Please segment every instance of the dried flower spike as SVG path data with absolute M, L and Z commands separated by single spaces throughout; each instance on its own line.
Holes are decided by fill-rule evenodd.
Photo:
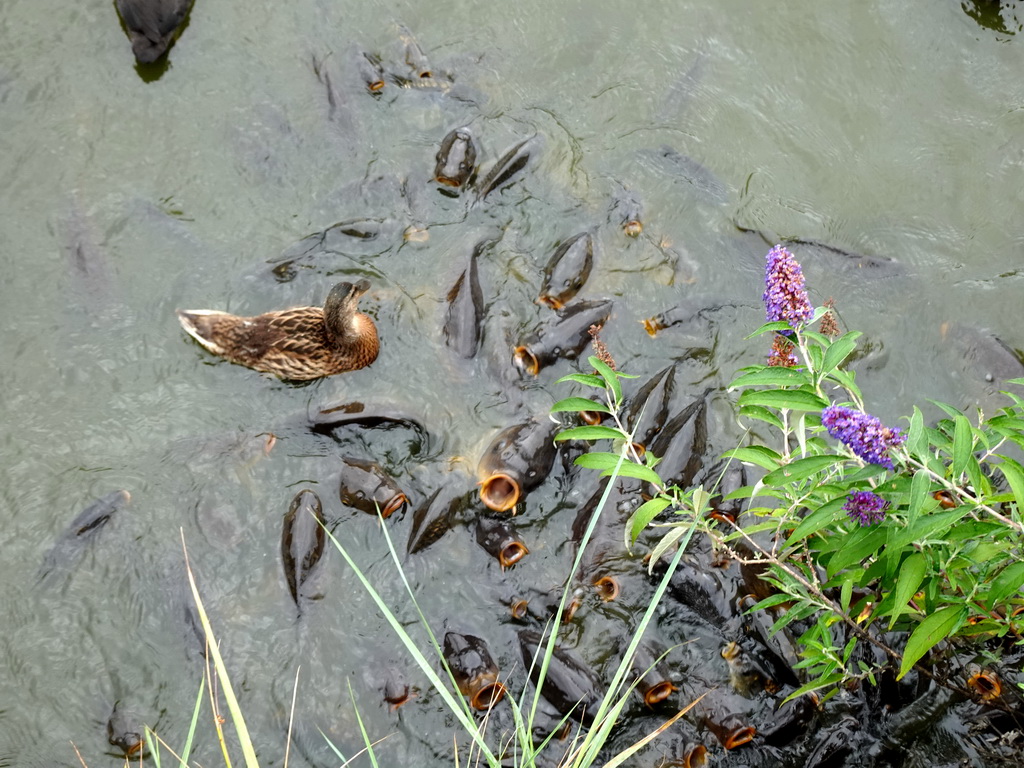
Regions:
M 823 410 L 821 420 L 831 436 L 838 439 L 846 445 L 858 456 L 866 461 L 883 466 L 891 470 L 895 467 L 888 454 L 889 450 L 904 443 L 907 437 L 899 430 L 886 427 L 875 417 L 848 407 L 832 405 Z
M 829 311 L 822 316 L 819 328 L 820 333 L 833 339 L 840 335 L 840 330 L 836 321 L 836 316 L 834 310 L 834 300 L 830 298 L 823 304 Z
M 799 362 L 793 351 L 796 346 L 784 336 L 776 333 L 767 363 L 768 366 L 793 368 L 797 366 Z
M 596 325 L 591 325 L 588 331 L 592 338 L 592 346 L 596 357 L 606 364 L 612 371 L 616 370 L 616 365 L 606 346 L 599 336 L 602 327 Z
M 808 299 L 801 267 L 790 252 L 780 245 L 776 245 L 766 256 L 765 289 L 763 296 L 768 321 L 787 321 L 794 330 L 811 320 L 813 316 L 813 309 Z

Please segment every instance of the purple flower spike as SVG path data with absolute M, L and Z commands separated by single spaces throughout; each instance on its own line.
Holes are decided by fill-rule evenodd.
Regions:
M 889 502 L 876 494 L 865 491 L 860 491 L 849 494 L 843 508 L 848 514 L 851 519 L 859 522 L 861 526 L 865 526 L 882 521 L 885 517 L 885 512 L 890 506 Z
M 886 427 L 875 417 L 848 407 L 832 405 L 823 410 L 821 420 L 831 436 L 843 442 L 858 456 L 866 461 L 883 466 L 891 470 L 895 467 L 888 454 L 889 450 L 904 443 L 907 437 L 899 430 Z
M 763 296 L 768 321 L 787 321 L 794 330 L 813 318 L 813 309 L 808 299 L 801 267 L 790 252 L 780 245 L 776 245 L 766 256 L 765 290 Z

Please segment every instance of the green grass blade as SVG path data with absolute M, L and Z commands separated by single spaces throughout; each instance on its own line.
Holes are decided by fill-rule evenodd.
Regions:
M 186 564 L 186 570 L 190 586 L 209 646 L 209 652 L 214 656 L 214 664 L 222 683 L 222 690 L 230 712 L 246 765 L 250 768 L 259 768 L 258 760 L 239 704 L 234 692 L 208 617 L 200 597 L 193 573 L 190 566 L 182 527 L 180 531 Z
M 325 530 L 330 540 L 351 568 L 380 611 L 382 615 L 453 714 L 467 733 L 474 739 L 491 766 L 499 766 L 500 762 L 493 754 L 483 739 L 475 722 L 467 711 L 467 706 L 461 696 L 457 701 L 396 617 L 344 547 L 329 530 Z M 411 587 L 405 579 L 404 571 L 399 571 L 411 596 Z M 436 640 L 430 632 L 431 639 L 436 651 L 440 653 Z M 382 528 L 387 536 L 386 528 L 382 523 Z M 394 551 L 388 537 L 389 547 Z M 421 612 L 421 619 L 426 623 Z M 393 556 L 397 559 L 397 552 Z

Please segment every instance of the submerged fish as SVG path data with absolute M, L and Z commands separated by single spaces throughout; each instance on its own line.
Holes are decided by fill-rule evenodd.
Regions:
M 484 640 L 474 635 L 466 635 L 455 632 L 447 632 L 443 642 L 443 657 L 453 676 L 460 692 L 468 698 L 471 706 L 478 710 L 487 710 L 503 698 L 506 691 L 505 687 L 498 678 L 498 668 Z
M 476 167 L 477 148 L 472 134 L 468 127 L 453 129 L 444 139 L 436 156 L 436 163 L 434 173 L 434 178 L 437 182 L 450 188 L 457 189 L 470 182 L 475 173 Z
M 478 466 L 481 501 L 490 509 L 501 512 L 513 509 L 523 496 L 542 482 L 551 470 L 557 452 L 553 441 L 558 425 L 548 420 L 531 420 L 507 428 L 499 433 L 485 450 Z
M 574 653 L 566 649 L 556 647 L 553 652 L 541 688 L 541 694 L 558 712 L 584 724 L 592 723 L 602 697 L 600 682 L 596 673 Z M 541 660 L 547 640 L 535 632 L 524 630 L 518 634 L 524 666 L 529 669 L 535 685 L 539 679 L 541 670 Z
M 515 145 L 493 164 L 478 186 L 478 201 L 482 201 L 491 193 L 512 182 L 517 174 L 524 169 L 529 162 L 533 153 L 537 151 L 540 142 L 535 137 L 524 140 Z
M 562 309 L 568 301 L 574 298 L 589 277 L 593 264 L 593 238 L 589 232 L 582 232 L 565 240 L 555 251 L 544 269 L 544 279 L 538 301 L 556 310 Z
M 119 490 L 110 493 L 92 503 L 75 517 L 44 558 L 38 574 L 38 581 L 42 581 L 56 569 L 75 557 L 80 547 L 110 520 L 112 516 L 130 502 L 131 496 L 127 490 Z
M 497 559 L 502 570 L 515 564 L 528 554 L 529 550 L 518 532 L 509 521 L 484 516 L 480 516 L 477 521 L 477 529 L 476 533 L 477 541 L 483 549 Z
M 343 504 L 375 516 L 379 512 L 382 518 L 386 518 L 396 511 L 404 507 L 408 500 L 406 495 L 380 465 L 375 462 L 352 458 L 343 458 L 339 489 L 340 500 Z
M 477 243 L 469 257 L 467 265 L 447 294 L 447 306 L 443 334 L 446 345 L 462 358 L 467 359 L 474 357 L 479 346 L 483 313 L 483 297 L 477 265 L 480 254 L 492 246 L 496 241 L 492 239 L 486 239 Z
M 295 496 L 283 520 L 281 546 L 283 566 L 290 593 L 295 603 L 299 606 L 302 587 L 318 564 L 323 554 L 326 538 L 321 501 L 315 492 L 305 488 Z
M 729 191 L 725 184 L 703 165 L 690 157 L 683 155 L 671 147 L 664 145 L 657 149 L 645 149 L 640 151 L 641 160 L 648 166 L 689 184 L 711 202 L 718 204 L 723 204 L 728 201 Z
M 141 718 L 135 713 L 121 706 L 121 701 L 115 703 L 106 727 L 109 744 L 121 750 L 125 758 L 133 758 L 142 754 L 145 745 L 144 736 L 145 726 Z
M 576 301 L 558 311 L 556 315 L 544 321 L 514 348 L 514 360 L 517 367 L 535 376 L 544 367 L 560 359 L 575 359 L 592 340 L 590 332 L 591 326 L 603 327 L 611 312 L 612 300 Z

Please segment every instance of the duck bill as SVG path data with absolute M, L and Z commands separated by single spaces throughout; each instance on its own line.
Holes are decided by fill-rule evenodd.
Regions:
M 440 184 L 453 188 L 460 188 L 462 184 L 462 179 L 455 178 L 448 176 L 439 174 L 435 176 L 435 181 Z
M 502 548 L 498 556 L 499 563 L 502 570 L 515 564 L 528 554 L 529 550 L 524 543 L 517 541 L 512 541 Z
M 580 411 L 578 414 L 581 420 L 588 425 L 593 426 L 601 424 L 603 420 L 603 413 L 596 411 Z
M 723 747 L 727 750 L 731 750 L 748 743 L 751 742 L 756 734 L 756 729 L 751 726 L 742 726 L 727 733 L 721 741 Z
M 641 222 L 635 219 L 627 221 L 623 225 L 623 231 L 627 236 L 635 238 L 641 234 L 643 230 L 643 226 Z
M 480 496 L 482 503 L 490 509 L 497 512 L 504 512 L 515 508 L 521 496 L 521 485 L 517 478 L 507 473 L 494 473 L 480 483 Z
M 541 367 L 538 357 L 525 346 L 517 346 L 514 350 L 514 359 L 515 363 L 518 367 L 534 376 L 538 375 Z

